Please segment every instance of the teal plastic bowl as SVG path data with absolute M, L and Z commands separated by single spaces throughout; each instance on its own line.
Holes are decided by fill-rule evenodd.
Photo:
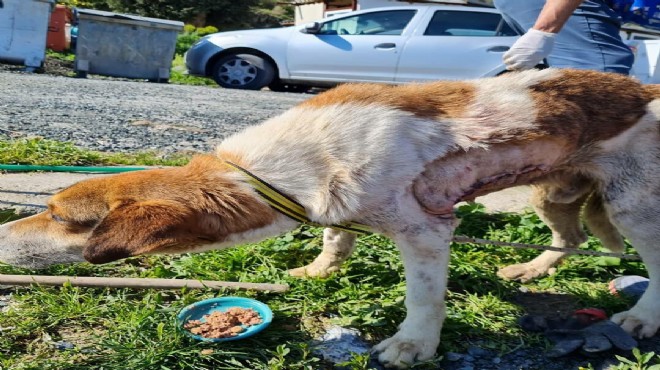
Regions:
M 270 308 L 263 303 L 253 299 L 238 297 L 223 297 L 221 298 L 214 298 L 200 301 L 187 306 L 181 310 L 177 316 L 178 325 L 179 329 L 192 338 L 200 341 L 209 342 L 221 342 L 239 340 L 252 336 L 263 330 L 272 322 L 273 314 Z M 216 311 L 224 312 L 233 307 L 250 308 L 256 311 L 262 319 L 261 323 L 247 327 L 245 331 L 233 337 L 221 338 L 206 338 L 192 333 L 188 330 L 183 328 L 183 325 L 190 320 L 199 320 L 204 322 L 203 316 Z

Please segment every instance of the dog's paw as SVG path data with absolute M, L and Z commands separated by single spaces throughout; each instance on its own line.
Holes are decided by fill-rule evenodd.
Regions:
M 303 278 L 326 278 L 330 276 L 333 272 L 339 271 L 339 266 L 320 266 L 313 263 L 306 266 L 298 268 L 288 270 L 288 272 L 291 276 Z
M 373 351 L 379 353 L 378 359 L 385 367 L 392 368 L 406 368 L 411 366 L 414 362 L 427 360 L 433 357 L 439 342 L 439 338 L 413 338 L 407 337 L 399 332 L 394 336 L 383 341 L 374 347 Z
M 631 310 L 618 313 L 612 316 L 611 320 L 621 326 L 628 333 L 641 339 L 654 336 L 660 327 L 660 314 L 658 314 L 658 310 L 648 310 L 641 307 L 635 306 Z
M 498 270 L 497 275 L 501 278 L 507 280 L 516 280 L 525 283 L 530 281 L 536 278 L 541 277 L 547 275 L 552 275 L 556 270 L 555 268 L 541 269 L 534 266 L 529 263 L 523 263 L 521 264 L 515 264 L 504 267 Z

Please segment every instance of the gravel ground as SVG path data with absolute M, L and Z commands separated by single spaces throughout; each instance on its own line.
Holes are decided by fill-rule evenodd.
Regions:
M 200 86 L 185 86 L 95 77 L 82 79 L 46 74 L 29 74 L 17 72 L 17 69 L 0 64 L 0 137 L 16 137 L 37 136 L 63 141 L 70 141 L 81 147 L 93 150 L 113 152 L 126 152 L 151 150 L 168 153 L 185 151 L 208 152 L 223 138 L 249 125 L 256 124 L 289 108 L 310 96 L 303 94 L 277 93 L 268 91 L 240 91 Z M 441 367 L 448 370 L 491 370 L 542 369 L 553 370 L 576 369 L 589 363 L 596 369 L 606 369 L 616 361 L 612 353 L 589 358 L 579 354 L 559 359 L 550 359 L 544 356 L 545 348 L 524 348 L 502 355 L 482 348 L 477 341 L 464 353 L 446 353 Z M 660 350 L 660 340 L 657 336 L 641 343 L 642 351 Z M 0 307 L 4 298 L 0 293 Z
M 81 147 L 94 150 L 110 152 L 128 152 L 146 150 L 166 152 L 187 151 L 208 152 L 223 138 L 249 125 L 255 124 L 278 114 L 310 96 L 306 94 L 278 93 L 267 91 L 247 91 L 231 90 L 202 86 L 189 86 L 96 78 L 82 79 L 42 74 L 15 73 L 0 69 L 0 135 L 14 137 L 37 136 L 63 141 L 70 141 Z

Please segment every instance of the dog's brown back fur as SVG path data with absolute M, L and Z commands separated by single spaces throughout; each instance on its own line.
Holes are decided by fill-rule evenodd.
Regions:
M 571 138 L 571 142 L 574 147 L 580 147 L 596 141 L 606 140 L 619 134 L 634 125 L 646 113 L 648 103 L 654 99 L 656 91 L 649 89 L 639 89 L 639 83 L 625 76 L 614 75 L 607 79 L 598 78 L 601 74 L 591 71 L 581 71 L 577 73 L 568 73 L 569 79 L 564 76 L 541 82 L 531 87 L 531 94 L 537 102 L 539 129 L 544 131 L 544 135 Z M 589 128 L 580 128 L 574 125 L 565 124 L 574 121 L 580 122 Z M 521 133 L 521 137 L 526 137 L 527 133 Z

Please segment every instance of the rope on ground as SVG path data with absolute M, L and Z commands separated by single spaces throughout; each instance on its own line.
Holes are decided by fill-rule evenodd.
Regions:
M 615 257 L 618 258 L 632 260 L 642 260 L 638 255 L 597 251 L 567 248 L 561 248 L 557 247 L 523 243 L 507 242 L 495 241 L 465 236 L 461 235 L 456 235 L 453 239 L 454 242 L 463 244 L 465 243 L 469 243 L 485 245 L 506 246 L 522 249 L 528 249 L 547 250 L 560 252 L 568 254 L 575 254 L 597 256 Z

